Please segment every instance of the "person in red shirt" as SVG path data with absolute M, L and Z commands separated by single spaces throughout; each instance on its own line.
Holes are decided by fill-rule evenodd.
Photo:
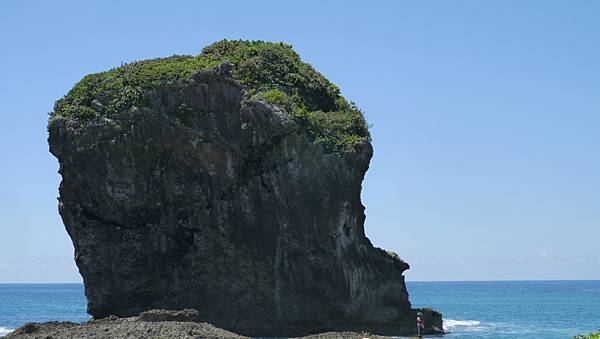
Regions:
M 417 333 L 419 338 L 422 338 L 422 331 L 424 328 L 424 324 L 423 315 L 420 311 L 419 313 L 418 311 L 416 319 Z

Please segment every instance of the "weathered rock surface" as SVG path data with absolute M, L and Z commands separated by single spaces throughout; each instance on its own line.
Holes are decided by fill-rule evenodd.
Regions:
M 342 154 L 328 154 L 308 137 L 305 131 L 275 107 L 245 97 L 243 89 L 222 71 L 200 71 L 188 80 L 166 84 L 144 94 L 144 106 L 86 126 L 83 130 L 67 119 L 56 117 L 49 124 L 50 151 L 59 159 L 62 182 L 60 187 L 59 210 L 75 248 L 75 261 L 84 280 L 89 313 L 96 318 L 133 316 L 152 308 L 173 309 L 193 308 L 198 310 L 198 319 L 240 334 L 258 336 L 295 336 L 335 330 L 353 330 L 384 334 L 413 333 L 415 310 L 411 309 L 402 272 L 410 267 L 395 254 L 373 247 L 364 232 L 364 208 L 360 201 L 361 184 L 372 155 L 372 145 L 367 141 Z M 429 311 L 428 329 L 441 328 L 441 314 Z
M 217 328 L 207 323 L 198 323 L 179 319 L 180 315 L 172 311 L 158 310 L 152 310 L 155 316 L 159 315 L 164 320 L 155 320 L 144 318 L 142 314 L 138 317 L 122 318 L 114 317 L 90 321 L 83 323 L 63 322 L 29 323 L 9 334 L 6 339 L 15 338 L 46 339 L 51 338 L 55 339 L 72 338 L 104 338 L 108 339 L 153 338 L 247 338 L 237 334 Z
M 142 313 L 139 317 L 120 318 L 113 316 L 104 319 L 92 320 L 83 323 L 61 322 L 29 323 L 9 334 L 4 338 L 9 339 L 27 338 L 32 339 L 57 339 L 90 338 L 106 339 L 155 338 L 183 338 L 187 339 L 208 338 L 248 338 L 219 328 L 206 323 L 198 323 L 188 319 L 181 320 L 181 315 L 198 312 L 194 310 L 175 311 L 165 310 L 152 310 L 145 313 L 150 313 L 159 319 L 144 318 Z M 375 335 L 365 332 L 347 332 L 329 332 L 312 335 L 300 338 L 309 339 L 361 339 L 365 338 L 376 339 L 384 339 L 392 337 Z

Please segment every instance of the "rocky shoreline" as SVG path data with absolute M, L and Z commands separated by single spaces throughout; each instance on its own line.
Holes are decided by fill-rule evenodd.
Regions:
M 39 339 L 94 338 L 124 338 L 234 338 L 249 338 L 220 328 L 204 322 L 200 322 L 199 312 L 192 309 L 180 310 L 182 311 L 154 310 L 146 311 L 135 317 L 120 318 L 115 316 L 111 316 L 103 319 L 92 320 L 83 323 L 61 322 L 29 323 L 19 328 L 5 337 L 7 339 L 28 338 Z M 318 339 L 351 338 L 363 338 L 367 337 L 371 339 L 390 338 L 389 336 L 372 335 L 366 331 L 345 331 L 341 332 L 326 332 L 297 338 Z

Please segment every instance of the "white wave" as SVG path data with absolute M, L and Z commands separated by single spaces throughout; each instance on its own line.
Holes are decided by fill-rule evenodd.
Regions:
M 462 320 L 444 319 L 443 321 L 443 325 L 444 331 L 449 331 L 453 329 L 460 328 L 474 327 L 478 327 L 480 325 L 480 321 L 472 320 Z
M 13 331 L 15 330 L 4 327 L 0 326 L 0 337 L 4 336 L 12 332 Z

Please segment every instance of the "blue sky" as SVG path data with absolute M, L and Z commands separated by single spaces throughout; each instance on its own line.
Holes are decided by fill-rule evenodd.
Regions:
M 375 245 L 395 251 L 413 266 L 406 274 L 408 280 L 579 279 L 600 279 L 600 34 L 600 3 L 591 1 L 306 1 L 293 3 L 274 1 L 201 2 L 197 1 L 4 1 L 0 2 L 0 160 L 0 282 L 58 282 L 81 281 L 72 258 L 74 251 L 57 212 L 58 163 L 47 151 L 46 119 L 54 101 L 63 95 L 85 74 L 105 70 L 129 61 L 180 54 L 198 54 L 203 46 L 224 38 L 257 39 L 292 43 L 299 54 L 340 87 L 344 95 L 362 108 L 371 124 L 375 154 L 363 186 L 367 234 Z

